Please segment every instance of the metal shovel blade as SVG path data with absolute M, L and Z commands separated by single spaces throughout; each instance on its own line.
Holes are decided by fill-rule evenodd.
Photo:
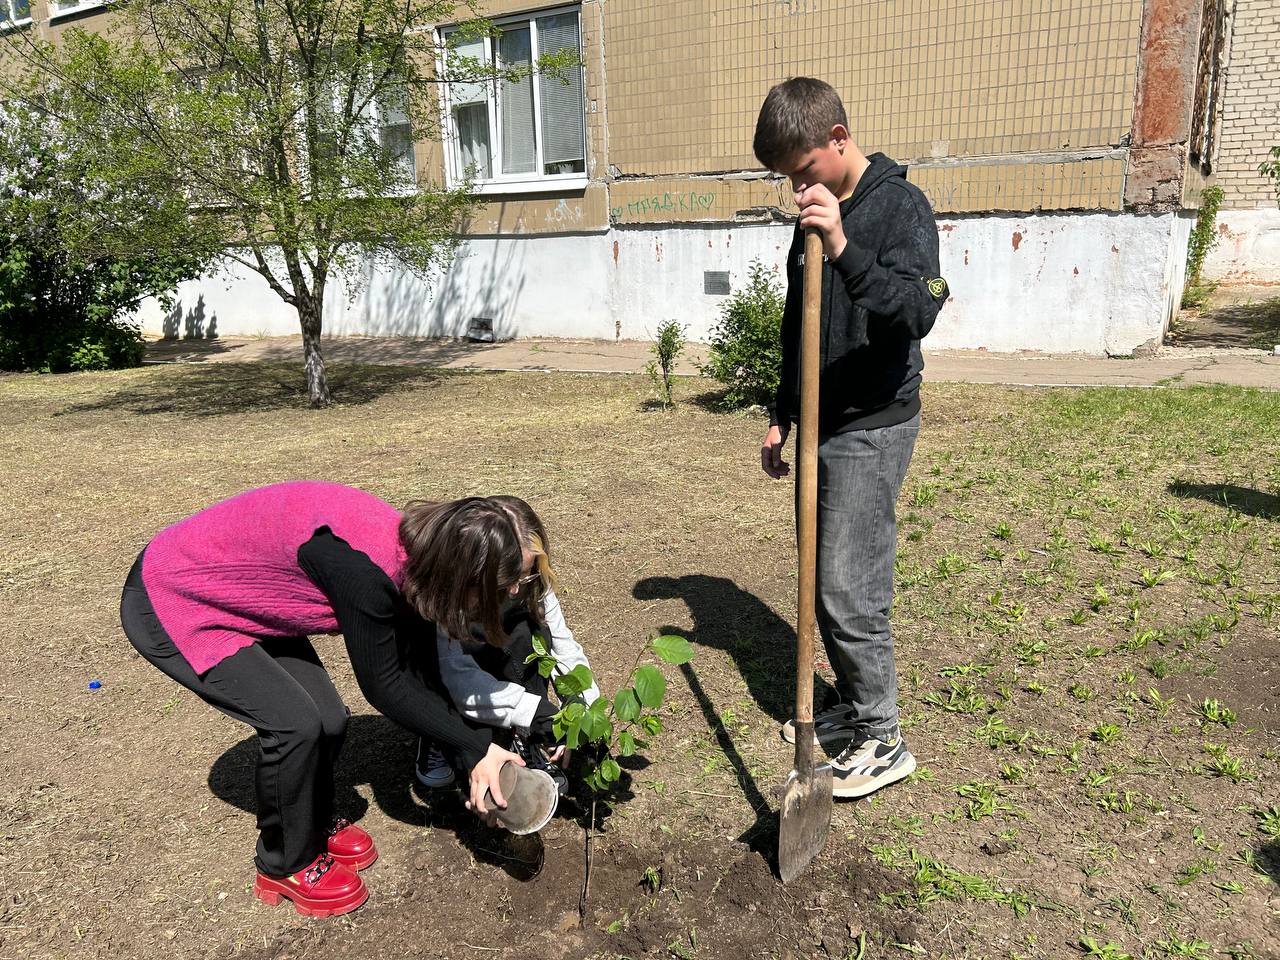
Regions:
M 793 770 L 784 786 L 781 810 L 778 855 L 779 876 L 784 883 L 789 882 L 804 871 L 807 866 L 825 847 L 829 831 L 833 805 L 832 768 L 824 764 L 814 768 L 811 778 L 803 779 Z

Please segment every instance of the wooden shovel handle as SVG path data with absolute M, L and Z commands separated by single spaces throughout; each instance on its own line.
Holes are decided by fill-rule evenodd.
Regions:
M 798 494 L 797 524 L 799 549 L 796 684 L 796 770 L 801 779 L 810 779 L 813 768 L 813 677 L 817 535 L 817 480 L 818 414 L 821 330 L 820 320 L 822 289 L 823 246 L 820 234 L 812 229 L 807 231 L 805 241 L 800 366 L 801 401 L 798 440 L 797 474 Z

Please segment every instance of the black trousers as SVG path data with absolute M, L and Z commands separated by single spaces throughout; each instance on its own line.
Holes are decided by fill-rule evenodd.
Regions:
M 326 832 L 333 818 L 334 770 L 351 716 L 307 637 L 261 638 L 199 676 L 180 653 L 156 616 L 142 580 L 141 554 L 127 578 L 121 601 L 121 622 L 127 637 L 142 656 L 174 680 L 223 713 L 257 730 L 259 751 L 255 780 L 259 836 L 255 864 L 261 872 L 282 877 L 304 868 L 325 849 Z

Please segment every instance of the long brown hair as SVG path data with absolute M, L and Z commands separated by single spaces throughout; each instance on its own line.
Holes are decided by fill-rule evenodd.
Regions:
M 541 519 L 529 504 L 519 497 L 508 495 L 496 495 L 488 499 L 512 515 L 522 539 L 524 548 L 534 556 L 534 572 L 539 576 L 531 588 L 522 590 L 520 596 L 530 614 L 538 621 L 542 620 L 541 602 L 547 592 L 556 588 L 556 578 L 551 565 L 549 536 Z
M 519 529 L 509 510 L 494 502 L 492 498 L 471 497 L 444 503 L 414 501 L 405 506 L 399 526 L 399 537 L 406 554 L 402 591 L 407 601 L 424 618 L 436 623 L 452 637 L 465 637 L 470 620 L 482 624 L 489 641 L 501 646 L 507 641 L 499 616 L 506 591 L 519 580 L 523 572 L 523 551 Z

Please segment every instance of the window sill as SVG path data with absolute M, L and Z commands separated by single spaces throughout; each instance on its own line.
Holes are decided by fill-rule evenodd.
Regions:
M 480 196 L 499 195 L 551 193 L 585 189 L 589 182 L 587 175 L 577 175 L 553 178 L 548 177 L 526 180 L 498 181 L 487 181 L 474 184 L 474 192 Z
M 82 13 L 104 7 L 107 5 L 108 0 L 90 0 L 80 4 L 73 8 L 57 11 L 50 11 L 49 22 L 52 23 L 65 18 L 73 17 Z
M 0 34 L 24 28 L 32 24 L 32 18 L 28 17 L 23 19 L 15 21 L 0 23 Z

